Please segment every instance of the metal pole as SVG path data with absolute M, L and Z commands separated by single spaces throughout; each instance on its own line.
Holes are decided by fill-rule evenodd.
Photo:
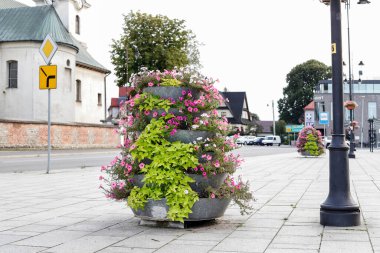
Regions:
M 352 198 L 350 191 L 349 168 L 347 152 L 348 148 L 345 142 L 343 114 L 343 86 L 342 63 L 342 47 L 341 14 L 341 5 L 340 0 L 330 0 L 331 24 L 332 62 L 333 104 L 333 128 L 332 141 L 329 147 L 329 193 L 327 199 L 321 204 L 320 213 L 320 224 L 328 226 L 356 226 L 360 224 L 360 211 L 359 207 Z
M 272 100 L 272 106 L 273 120 L 273 136 L 275 136 L 275 121 L 274 106 L 274 100 Z
M 49 174 L 50 167 L 50 163 L 51 147 L 51 138 L 50 140 L 51 133 L 50 135 L 51 127 L 51 121 L 50 117 L 51 111 L 50 113 L 51 105 L 51 90 L 52 89 L 48 88 L 48 157 L 47 172 L 45 173 Z
M 347 26 L 348 46 L 348 56 L 349 76 L 349 100 L 352 100 L 352 88 L 353 90 L 352 83 L 352 77 L 351 60 L 350 41 L 350 29 L 349 16 L 350 0 L 346 0 L 345 4 L 347 15 Z M 355 137 L 354 132 L 354 128 L 350 127 L 350 144 L 348 157 L 351 158 L 355 158 L 354 149 L 355 151 L 355 146 L 354 139 Z M 353 118 L 353 110 L 350 110 L 350 125 L 352 126 Z
M 364 128 L 363 130 L 364 126 L 363 118 L 364 114 L 364 96 L 361 96 L 362 100 L 361 107 L 362 107 L 361 118 L 361 149 L 363 149 L 363 134 Z

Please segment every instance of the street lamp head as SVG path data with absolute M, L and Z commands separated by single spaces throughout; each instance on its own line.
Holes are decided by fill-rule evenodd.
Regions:
M 368 4 L 371 2 L 367 0 L 358 0 L 360 1 L 356 4 Z
M 363 61 L 360 61 L 358 65 L 360 66 L 364 66 L 364 65 Z
M 326 5 L 330 5 L 330 0 L 320 0 L 320 2 L 325 4 Z M 341 0 L 342 3 L 346 3 L 347 0 Z M 359 0 L 361 1 L 363 0 Z
M 346 66 L 346 64 L 343 60 L 343 64 L 342 62 L 343 66 Z

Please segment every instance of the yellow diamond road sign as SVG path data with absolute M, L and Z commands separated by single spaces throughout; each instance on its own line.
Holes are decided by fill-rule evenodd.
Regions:
M 39 51 L 43 58 L 46 64 L 50 64 L 50 62 L 51 60 L 58 48 L 57 44 L 54 41 L 50 36 L 51 35 L 47 35 L 44 40 L 41 46 Z
M 39 71 L 39 88 L 42 89 L 56 89 L 57 87 L 57 65 L 49 65 L 45 66 L 40 66 Z

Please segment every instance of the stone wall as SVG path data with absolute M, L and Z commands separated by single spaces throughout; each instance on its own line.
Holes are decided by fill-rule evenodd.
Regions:
M 114 131 L 116 127 L 112 125 L 90 124 L 72 123 L 74 124 L 51 123 L 51 144 L 52 148 L 60 149 L 83 148 L 115 148 L 119 143 L 119 137 Z M 32 149 L 47 148 L 47 135 L 48 129 L 47 122 L 18 121 L 12 120 L 0 120 L 0 148 L 28 148 Z

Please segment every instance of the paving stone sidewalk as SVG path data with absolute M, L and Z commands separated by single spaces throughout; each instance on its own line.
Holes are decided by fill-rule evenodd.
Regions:
M 294 153 L 246 158 L 243 168 L 236 173 L 243 174 L 245 179 L 249 179 L 257 201 L 253 203 L 255 210 L 250 216 L 240 216 L 237 206 L 230 206 L 224 217 L 206 225 L 185 229 L 154 228 L 138 225 L 138 220 L 124 203 L 107 200 L 99 189 L 99 168 L 88 168 L 57 171 L 53 170 L 47 175 L 44 171 L 21 173 L 0 173 L 0 252 L 29 253 L 37 252 L 52 253 L 75 253 L 98 252 L 107 253 L 130 252 L 207 252 L 220 253 L 224 252 L 307 253 L 351 253 L 380 252 L 380 149 L 371 153 L 367 150 L 357 150 L 357 159 L 350 159 L 350 165 L 352 184 L 351 189 L 353 196 L 360 204 L 362 213 L 362 226 L 342 228 L 320 226 L 319 221 L 319 205 L 327 198 L 328 182 L 328 155 L 320 158 L 304 158 Z

